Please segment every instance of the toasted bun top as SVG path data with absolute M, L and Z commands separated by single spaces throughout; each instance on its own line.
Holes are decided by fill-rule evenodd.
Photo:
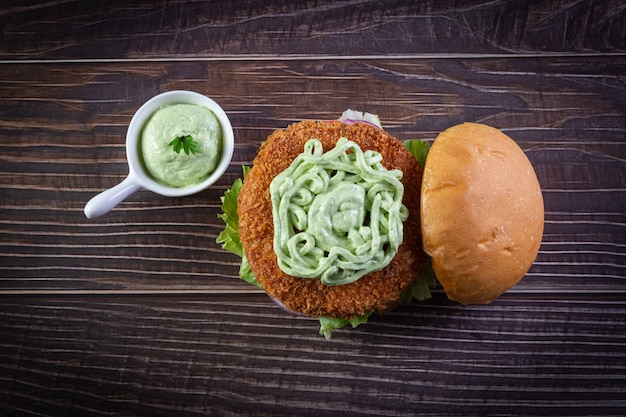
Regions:
M 475 123 L 464 123 L 448 129 L 440 134 L 432 145 L 425 164 L 421 193 L 421 226 L 424 250 L 431 257 L 434 271 L 449 298 L 464 304 L 487 304 L 516 284 L 526 273 L 536 258 L 542 238 L 544 222 L 544 210 L 542 194 L 534 169 L 525 154 L 513 140 L 495 128 Z

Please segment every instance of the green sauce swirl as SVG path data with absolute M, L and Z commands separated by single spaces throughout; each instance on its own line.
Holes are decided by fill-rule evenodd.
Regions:
M 384 268 L 393 259 L 403 239 L 403 223 L 408 217 L 408 210 L 402 203 L 404 188 L 400 181 L 403 173 L 399 170 L 388 170 L 381 164 L 382 156 L 377 152 L 370 150 L 363 152 L 356 143 L 343 137 L 338 140 L 335 148 L 324 153 L 320 140 L 310 138 L 305 145 L 304 152 L 295 158 L 290 167 L 274 178 L 270 185 L 274 227 L 274 248 L 280 269 L 288 275 L 302 278 L 319 279 L 326 285 L 344 285 L 355 281 L 367 274 Z

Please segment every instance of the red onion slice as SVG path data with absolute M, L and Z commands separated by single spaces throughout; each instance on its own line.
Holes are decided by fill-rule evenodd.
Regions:
M 341 122 L 348 124 L 361 123 L 365 123 L 375 127 L 382 130 L 382 126 L 379 119 L 377 115 L 365 112 L 366 113 L 349 109 L 344 112 L 338 120 Z
M 305 316 L 305 315 L 301 313 L 295 312 L 291 310 L 282 303 L 282 302 L 268 294 L 269 298 L 278 306 L 284 311 L 291 314 L 295 316 Z

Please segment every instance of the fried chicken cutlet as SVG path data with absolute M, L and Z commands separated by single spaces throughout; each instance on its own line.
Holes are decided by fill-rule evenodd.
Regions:
M 419 199 L 422 175 L 422 170 L 413 155 L 405 149 L 401 142 L 381 129 L 366 123 L 347 124 L 337 121 L 303 121 L 274 132 L 262 145 L 251 169 L 246 177 L 238 198 L 239 233 L 246 257 L 255 276 L 268 294 L 292 311 L 313 317 L 352 318 L 376 310 L 382 312 L 391 309 L 400 302 L 400 295 L 410 287 L 426 259 L 422 250 L 419 215 Z M 283 272 L 279 266 L 273 244 L 274 230 L 270 184 L 275 177 L 288 168 L 295 158 L 303 152 L 305 143 L 312 138 L 319 139 L 325 152 L 333 148 L 342 136 L 359 145 L 362 150 L 373 150 L 381 154 L 383 166 L 388 169 L 400 169 L 403 174 L 400 181 L 404 187 L 403 203 L 408 210 L 409 215 L 403 226 L 403 241 L 394 257 L 387 266 L 380 270 L 372 272 L 349 284 L 335 286 L 325 285 L 318 279 L 310 279 L 291 276 Z

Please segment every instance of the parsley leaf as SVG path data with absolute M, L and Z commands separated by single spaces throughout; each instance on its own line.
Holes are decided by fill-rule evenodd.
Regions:
M 199 153 L 198 144 L 192 137 L 191 135 L 187 135 L 183 136 L 179 136 L 173 139 L 167 146 L 171 146 L 176 153 L 180 153 L 181 149 L 185 152 L 186 155 Z

